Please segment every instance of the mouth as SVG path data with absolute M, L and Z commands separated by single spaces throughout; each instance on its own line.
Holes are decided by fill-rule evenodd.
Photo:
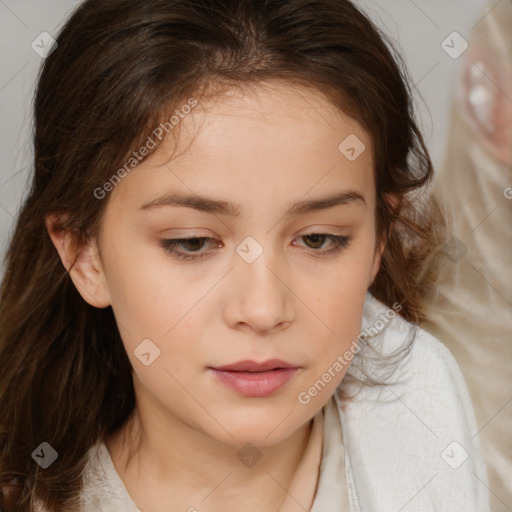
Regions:
M 297 368 L 297 366 L 284 360 L 276 359 L 273 359 L 261 362 L 257 362 L 252 360 L 245 360 L 232 364 L 212 368 L 219 371 L 253 372 L 264 372 L 279 369 L 284 369 Z
M 209 370 L 218 381 L 231 390 L 240 395 L 251 397 L 265 397 L 274 394 L 288 382 L 289 382 L 299 369 L 297 366 L 285 361 L 275 359 L 258 363 L 258 362 L 246 360 L 234 364 L 217 367 L 210 367 Z

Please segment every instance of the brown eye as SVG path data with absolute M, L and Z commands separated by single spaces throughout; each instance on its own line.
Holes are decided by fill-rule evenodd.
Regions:
M 335 254 L 348 246 L 352 239 L 352 236 L 340 236 L 324 233 L 312 233 L 299 237 L 305 240 L 311 240 L 311 243 L 306 244 L 308 248 L 314 249 L 313 254 L 321 256 Z M 321 248 L 326 240 L 330 240 L 333 246 L 331 249 L 321 251 L 316 249 Z
M 313 245 L 311 248 L 319 249 L 323 244 L 327 237 L 327 235 L 323 234 L 310 234 L 312 235 L 307 235 L 302 238 L 307 239 L 309 239 L 313 241 Z
M 204 246 L 204 241 L 212 241 L 215 239 L 208 237 L 189 237 L 191 238 L 168 239 L 164 239 L 160 240 L 159 245 L 167 252 L 171 253 L 179 260 L 188 260 L 201 259 L 210 255 L 206 252 L 200 251 Z M 185 250 L 176 249 L 180 246 L 184 246 Z

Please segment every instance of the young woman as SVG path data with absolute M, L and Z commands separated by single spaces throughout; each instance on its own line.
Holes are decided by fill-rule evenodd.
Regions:
M 415 122 L 405 73 L 383 34 L 350 2 L 343 0 L 227 1 L 127 0 L 87 0 L 76 10 L 57 37 L 57 47 L 44 63 L 35 98 L 35 166 L 31 190 L 21 209 L 8 253 L 0 303 L 1 506 L 2 510 L 79 511 L 324 511 L 488 510 L 485 469 L 480 455 L 472 407 L 458 365 L 440 342 L 415 325 L 423 316 L 423 296 L 433 281 L 442 225 L 436 206 L 424 188 L 432 178 L 431 162 Z

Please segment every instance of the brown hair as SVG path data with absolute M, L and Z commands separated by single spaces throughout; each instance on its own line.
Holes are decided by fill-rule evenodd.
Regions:
M 51 511 L 70 510 L 79 493 L 87 452 L 93 443 L 120 428 L 135 407 L 131 368 L 111 308 L 95 309 L 82 299 L 63 265 L 45 227 L 45 218 L 52 213 L 63 214 L 61 229 L 71 229 L 78 245 L 97 233 L 107 200 L 98 200 L 94 194 L 174 109 L 216 84 L 218 89 L 275 79 L 320 90 L 339 108 L 359 121 L 373 139 L 377 195 L 377 232 L 388 240 L 380 270 L 369 291 L 388 306 L 398 302 L 406 319 L 417 322 L 424 318 L 423 295 L 433 281 L 438 211 L 436 203 L 421 192 L 432 176 L 432 166 L 421 135 L 415 123 L 405 65 L 384 34 L 348 0 L 86 0 L 76 9 L 57 37 L 58 48 L 43 63 L 34 103 L 34 172 L 30 190 L 20 210 L 7 254 L 0 300 L 0 359 L 3 365 L 0 380 L 0 486 L 20 491 L 0 495 L 0 510 L 32 511 L 37 497 Z M 30 455 L 41 442 L 47 442 L 58 452 L 58 460 L 43 471 Z M 386 200 L 387 194 L 394 194 L 400 201 L 394 208 Z

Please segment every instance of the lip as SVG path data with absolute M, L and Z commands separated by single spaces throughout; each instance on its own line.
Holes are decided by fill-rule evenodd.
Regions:
M 297 368 L 297 366 L 280 359 L 272 359 L 262 362 L 258 362 L 251 360 L 245 360 L 232 364 L 218 367 L 214 367 L 215 370 L 224 371 L 254 372 L 262 372 L 282 368 Z
M 260 362 L 246 360 L 233 364 L 209 369 L 217 380 L 224 384 L 225 386 L 239 394 L 250 397 L 263 397 L 268 396 L 276 392 L 288 382 L 295 374 L 299 368 L 291 363 L 276 359 Z

